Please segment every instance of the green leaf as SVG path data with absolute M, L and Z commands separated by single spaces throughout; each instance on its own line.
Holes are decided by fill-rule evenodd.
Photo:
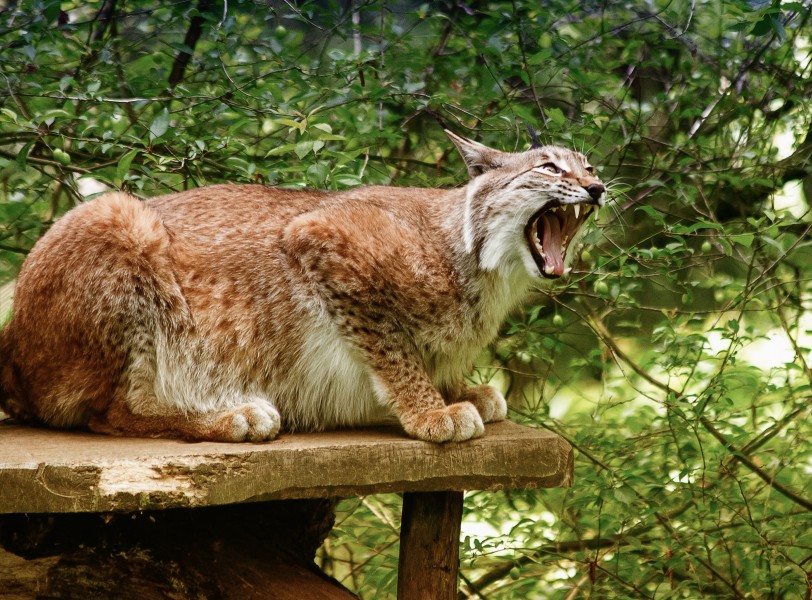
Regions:
M 280 118 L 275 121 L 280 125 L 285 125 L 289 127 L 298 131 L 299 133 L 303 133 L 307 125 L 307 120 L 296 121 L 291 119 L 285 118 Z
M 312 127 L 321 131 L 327 134 L 331 134 L 333 133 L 333 129 L 332 128 L 329 124 L 325 123 L 315 123 Z
M 558 128 L 562 128 L 567 120 L 563 112 L 559 109 L 554 107 L 550 107 L 545 109 L 545 113 L 550 121 Z
M 44 15 L 47 20 L 50 24 L 54 24 L 60 14 L 61 4 L 60 0 L 50 0 L 45 3 Z
M 7 120 L 16 123 L 18 118 L 17 114 L 13 111 L 3 106 L 0 110 L 0 114 L 4 117 L 3 121 Z
M 304 141 L 295 145 L 294 151 L 299 159 L 303 159 L 307 154 L 313 150 L 314 145 L 314 141 Z
M 656 223 L 661 224 L 664 222 L 664 214 L 652 206 L 646 205 L 635 207 L 635 211 L 639 211 L 643 212 L 653 219 Z
M 631 505 L 634 498 L 634 496 L 628 492 L 623 488 L 615 488 L 613 491 L 614 498 L 624 505 L 627 506 Z
M 169 114 L 168 110 L 165 106 L 153 120 L 149 127 L 150 139 L 151 142 L 160 138 L 167 132 L 169 125 Z
M 25 169 L 27 165 L 27 158 L 29 154 L 32 147 L 33 147 L 37 140 L 31 140 L 23 146 L 16 156 L 15 162 L 18 168 L 21 170 Z
M 123 155 L 119 160 L 116 170 L 116 184 L 121 185 L 129 172 L 130 166 L 133 160 L 140 150 L 134 149 Z
M 314 187 L 324 187 L 325 184 L 329 175 L 329 168 L 324 162 L 316 162 L 307 169 L 306 173 L 309 184 Z
M 730 240 L 743 246 L 750 248 L 752 245 L 755 238 L 754 234 L 747 233 L 745 234 L 737 234 L 728 236 Z
M 530 56 L 527 61 L 529 66 L 535 66 L 544 64 L 548 62 L 552 56 L 553 52 L 551 48 L 544 48 L 544 49 Z
M 700 221 L 689 226 L 679 225 L 674 225 L 671 229 L 672 232 L 679 234 L 688 234 L 705 229 L 713 229 L 719 231 L 723 231 L 724 227 L 718 223 L 707 221 Z
M 296 145 L 294 150 L 299 159 L 303 159 L 308 154 L 312 151 L 315 154 L 324 147 L 324 142 L 319 140 L 309 140 L 301 142 Z

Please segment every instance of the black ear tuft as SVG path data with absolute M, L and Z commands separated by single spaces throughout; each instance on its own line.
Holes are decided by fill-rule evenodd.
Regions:
M 444 120 L 439 113 L 432 109 L 428 108 L 423 111 L 432 117 L 436 120 L 443 130 L 448 131 L 450 130 L 447 124 Z
M 540 141 L 538 135 L 532 126 L 528 122 L 526 125 L 528 133 L 531 139 L 532 145 L 531 143 L 530 149 L 537 149 L 543 147 L 543 145 Z

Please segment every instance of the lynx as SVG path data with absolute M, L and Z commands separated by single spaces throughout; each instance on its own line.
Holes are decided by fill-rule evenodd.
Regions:
M 297 431 L 358 426 L 395 416 L 407 435 L 432 442 L 463 441 L 483 434 L 484 423 L 506 418 L 506 401 L 497 389 L 484 385 L 469 388 L 464 381 L 478 355 L 494 339 L 501 323 L 540 278 L 560 278 L 567 270 L 567 249 L 583 224 L 604 203 L 605 189 L 584 155 L 560 147 L 535 145 L 521 153 L 506 153 L 446 131 L 466 162 L 470 180 L 464 188 L 450 189 L 367 187 L 338 192 L 282 189 L 255 185 L 214 185 L 142 201 L 124 193 L 111 193 L 76 207 L 55 223 L 28 255 L 18 279 L 13 315 L 0 340 L 0 406 L 19 420 L 63 428 L 81 427 L 106 434 L 236 442 L 270 440 L 281 430 Z

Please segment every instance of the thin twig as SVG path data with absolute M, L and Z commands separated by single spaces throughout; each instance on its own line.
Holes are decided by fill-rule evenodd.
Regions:
M 699 421 L 708 432 L 715 438 L 740 462 L 770 486 L 790 500 L 812 512 L 812 502 L 789 489 L 754 463 L 752 459 L 736 446 L 719 431 L 714 426 L 708 418 L 700 415 Z M 591 322 L 595 329 L 600 335 L 603 342 L 609 346 L 614 355 L 621 360 L 646 381 L 665 392 L 676 399 L 685 399 L 679 392 L 654 377 L 623 352 L 615 342 L 603 323 L 593 315 Z

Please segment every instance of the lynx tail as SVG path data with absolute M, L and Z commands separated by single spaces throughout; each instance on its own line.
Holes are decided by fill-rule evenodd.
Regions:
M 9 359 L 8 338 L 6 329 L 4 329 L 0 331 L 0 410 L 15 419 L 26 422 L 36 422 L 37 420 L 34 414 L 27 410 L 24 403 L 20 402 L 20 392 L 14 366 Z

